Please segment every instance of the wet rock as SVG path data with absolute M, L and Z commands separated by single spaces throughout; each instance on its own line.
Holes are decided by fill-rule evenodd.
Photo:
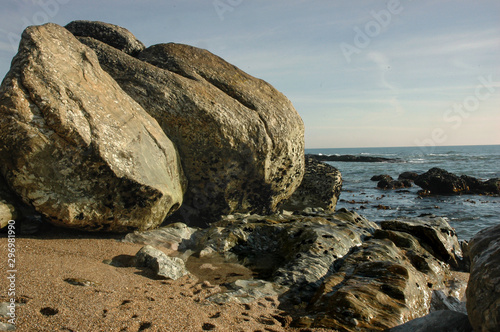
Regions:
M 465 182 L 469 189 L 468 193 L 474 194 L 489 195 L 500 195 L 500 178 L 495 178 L 484 181 L 478 179 L 467 175 L 462 175 L 461 177 Z
M 399 227 L 400 230 L 383 229 L 375 230 L 374 234 L 360 246 L 354 248 L 342 258 L 334 262 L 330 274 L 325 277 L 321 286 L 311 300 L 306 313 L 313 318 L 312 327 L 325 327 L 348 331 L 365 331 L 382 330 L 400 325 L 409 320 L 426 315 L 431 308 L 433 291 L 442 290 L 447 296 L 461 292 L 455 289 L 461 285 L 455 285 L 456 277 L 450 266 L 429 252 L 427 248 L 432 249 L 425 238 L 416 236 L 409 232 L 405 231 L 405 227 Z M 447 238 L 440 238 L 445 242 L 441 246 L 447 246 Z M 464 282 L 460 288 L 463 296 Z M 438 227 L 439 221 L 432 227 Z
M 418 272 L 414 266 L 405 258 L 404 252 L 388 239 L 374 239 L 366 242 L 352 253 L 348 255 L 335 266 L 335 273 L 327 277 L 311 302 L 311 310 L 317 311 L 313 326 L 339 329 L 348 331 L 377 329 L 381 330 L 402 324 L 408 320 L 425 315 L 429 310 L 431 292 L 424 274 Z
M 196 228 L 191 228 L 182 223 L 174 223 L 157 229 L 148 231 L 137 231 L 128 234 L 124 237 L 123 242 L 135 243 L 154 246 L 156 247 L 160 246 L 174 250 L 182 250 L 183 248 L 181 244 L 185 240 L 189 240 L 191 237 L 197 230 Z
M 428 171 L 420 175 L 414 180 L 416 185 L 417 185 L 431 194 L 455 194 L 468 191 L 468 187 L 465 180 L 454 174 L 450 173 L 445 170 L 438 168 L 433 168 Z
M 228 258 L 237 258 L 241 263 L 255 271 L 259 277 L 288 288 L 287 297 L 292 303 L 300 303 L 306 298 L 310 298 L 321 283 L 321 279 L 327 274 L 334 261 L 348 253 L 351 248 L 362 243 L 365 238 L 371 235 L 378 226 L 352 212 L 343 209 L 336 214 L 318 214 L 314 216 L 288 215 L 261 216 L 255 215 L 231 215 L 192 236 L 190 248 L 194 250 L 201 256 L 211 255 L 215 253 L 224 253 Z
M 98 55 L 100 64 L 120 85 L 124 90 L 155 118 L 178 149 L 189 184 L 181 209 L 176 215 L 176 219 L 191 225 L 203 226 L 223 215 L 237 212 L 270 213 L 277 210 L 281 202 L 291 196 L 302 180 L 304 172 L 304 128 L 302 120 L 289 100 L 267 83 L 249 75 L 208 51 L 185 45 L 175 44 L 155 45 L 141 52 L 136 59 L 92 38 L 80 37 L 81 41 L 93 48 Z
M 384 174 L 380 175 L 376 175 L 372 176 L 370 180 L 373 181 L 380 181 L 384 180 L 388 182 L 393 181 L 393 179 L 390 175 Z
M 469 243 L 469 253 L 471 260 L 470 278 L 467 289 L 467 310 L 470 322 L 475 331 L 500 331 L 500 265 L 500 225 L 484 229 L 475 235 Z
M 238 280 L 226 285 L 228 291 L 215 294 L 206 299 L 219 304 L 222 304 L 230 302 L 243 303 L 250 303 L 262 298 L 269 296 L 276 296 L 281 294 L 284 290 L 284 288 L 271 282 L 260 280 Z
M 80 42 L 67 30 L 55 24 L 28 27 L 23 34 L 18 53 L 13 60 L 11 69 L 0 87 L 0 149 L 1 171 L 11 189 L 26 202 L 32 205 L 48 220 L 57 225 L 95 231 L 127 231 L 156 227 L 181 205 L 185 181 L 176 150 L 155 120 L 146 113 L 143 108 L 130 98 L 108 74 L 102 70 L 94 52 Z
M 342 188 L 342 179 L 340 171 L 334 167 L 316 160 L 306 155 L 305 162 L 305 173 L 302 181 L 300 185 L 289 199 L 284 202 L 282 206 L 283 209 L 292 211 L 297 210 L 302 210 L 306 208 L 317 207 L 321 208 L 327 211 L 334 211 Z
M 395 189 L 408 188 L 412 186 L 412 182 L 411 181 L 406 179 L 400 180 L 394 180 L 382 179 L 377 183 L 377 187 L 381 189 Z
M 443 310 L 430 313 L 427 315 L 410 321 L 402 325 L 385 330 L 387 332 L 441 332 L 445 331 L 450 332 L 474 332 L 468 320 L 467 315 L 455 311 Z
M 184 261 L 177 257 L 171 257 L 167 255 L 163 252 L 151 246 L 145 245 L 136 255 L 136 267 L 145 267 L 150 268 L 159 276 L 170 279 L 176 280 L 190 273 L 186 270 Z
M 443 218 L 437 217 L 422 217 L 420 218 L 401 218 L 394 220 L 385 221 L 381 222 L 382 229 L 403 232 L 410 234 L 418 239 L 421 245 L 434 256 L 438 259 L 447 263 L 455 269 L 463 269 L 465 263 L 463 259 L 463 254 L 455 232 Z
M 121 51 L 133 56 L 137 55 L 146 48 L 143 43 L 138 40 L 131 32 L 126 29 L 116 25 L 97 21 L 93 21 L 77 20 L 78 21 L 73 21 L 66 25 L 65 28 L 70 31 L 73 35 L 81 37 L 91 37 L 109 45 Z
M 419 174 L 415 172 L 407 171 L 405 171 L 398 176 L 398 180 L 403 180 L 405 179 L 413 181 L 417 178 Z

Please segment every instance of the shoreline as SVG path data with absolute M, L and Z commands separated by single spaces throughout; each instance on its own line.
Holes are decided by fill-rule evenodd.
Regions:
M 213 262 L 207 270 L 204 280 L 195 276 L 187 276 L 175 281 L 155 278 L 150 270 L 131 267 L 115 267 L 102 262 L 108 259 L 126 259 L 134 256 L 143 245 L 122 242 L 114 235 L 87 233 L 74 230 L 56 228 L 59 234 L 54 235 L 46 231 L 30 237 L 19 236 L 17 240 L 18 268 L 16 286 L 16 302 L 22 304 L 16 308 L 16 324 L 19 331 L 131 331 L 252 331 L 267 328 L 271 331 L 301 331 L 290 327 L 284 328 L 281 323 L 287 321 L 287 316 L 278 307 L 278 298 L 271 297 L 247 304 L 230 303 L 221 305 L 205 300 L 208 296 L 220 290 L 221 284 L 245 275 L 245 268 Z M 88 281 L 89 286 L 74 285 L 65 281 L 70 278 Z M 192 262 L 191 267 L 198 266 L 197 275 L 203 273 L 200 262 Z M 0 252 L 6 253 L 6 241 L 2 240 L 0 244 Z M 0 288 L 6 289 L 8 280 L 1 277 Z M 0 302 L 10 301 L 6 294 L 0 294 Z M 309 329 L 316 332 L 331 331 L 323 329 Z M 172 250 L 162 249 L 168 254 L 175 254 Z M 8 318 L 2 317 L 0 321 L 6 323 Z

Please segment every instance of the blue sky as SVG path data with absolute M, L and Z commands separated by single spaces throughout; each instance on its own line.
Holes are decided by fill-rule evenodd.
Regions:
M 26 26 L 50 21 L 62 25 L 77 19 L 98 20 L 120 25 L 130 30 L 147 46 L 164 42 L 177 42 L 205 48 L 252 75 L 266 80 L 287 96 L 303 118 L 306 128 L 306 148 L 500 144 L 500 1 L 428 0 L 347 1 L 247 0 L 4 0 L 0 14 L 0 76 L 5 76 L 17 48 L 21 33 Z

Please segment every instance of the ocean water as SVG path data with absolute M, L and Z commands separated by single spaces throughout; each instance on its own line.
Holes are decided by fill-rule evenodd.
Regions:
M 417 193 L 421 188 L 417 186 L 401 190 L 384 190 L 376 188 L 377 182 L 369 180 L 373 175 L 386 174 L 391 175 L 395 180 L 403 171 L 412 171 L 421 174 L 434 167 L 438 167 L 458 175 L 468 175 L 484 180 L 500 176 L 500 145 L 489 145 L 487 146 L 472 146 L 418 147 L 362 148 L 314 149 L 306 149 L 306 153 L 332 155 L 362 155 L 401 159 L 401 162 L 391 163 L 339 162 L 327 162 L 342 172 L 343 182 L 343 187 L 337 207 L 355 211 L 372 221 L 378 222 L 403 216 L 416 217 L 425 214 L 431 214 L 447 218 L 451 226 L 455 229 L 460 240 L 468 240 L 481 229 L 500 223 L 500 197 L 496 197 L 477 195 L 458 195 L 448 196 L 443 195 L 420 197 Z M 390 208 L 385 210 L 377 208 L 380 205 Z

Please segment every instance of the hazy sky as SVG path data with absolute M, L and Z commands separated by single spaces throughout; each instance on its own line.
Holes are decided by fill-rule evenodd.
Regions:
M 17 48 L 22 30 L 29 25 L 50 22 L 64 25 L 75 19 L 98 20 L 126 27 L 147 46 L 164 42 L 177 42 L 205 48 L 252 75 L 266 80 L 287 96 L 303 118 L 306 128 L 306 148 L 440 145 L 500 144 L 500 1 L 430 0 L 345 1 L 323 0 L 310 1 L 288 0 L 84 0 L 3 0 L 0 15 L 0 77 L 5 76 Z

